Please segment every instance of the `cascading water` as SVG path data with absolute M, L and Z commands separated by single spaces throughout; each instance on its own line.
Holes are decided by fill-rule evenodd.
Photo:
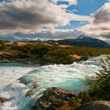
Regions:
M 37 100 L 42 94 L 43 91 L 50 87 L 57 87 L 64 88 L 64 89 L 76 92 L 79 92 L 84 90 L 87 89 L 87 79 L 91 78 L 96 76 L 96 72 L 97 72 L 102 69 L 101 65 L 108 65 L 109 62 L 106 61 L 107 57 L 108 56 L 99 56 L 101 57 L 93 58 L 92 58 L 86 61 L 78 63 L 74 63 L 70 65 L 52 65 L 37 67 L 28 66 L 17 64 L 9 64 L 11 63 L 5 64 L 1 63 L 0 66 L 0 83 L 3 85 L 0 85 L 0 96 L 5 97 L 6 97 L 10 100 L 0 106 L 1 107 L 0 110 L 29 110 L 30 107 L 32 103 L 32 98 Z M 30 97 L 28 96 L 26 97 L 25 95 L 28 90 L 32 91 L 31 92 Z M 33 87 L 34 85 L 34 89 Z

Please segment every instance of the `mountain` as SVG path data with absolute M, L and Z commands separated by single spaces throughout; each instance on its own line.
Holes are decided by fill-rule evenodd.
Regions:
M 75 39 L 71 39 L 59 40 L 58 42 L 62 44 L 71 45 L 84 46 L 92 47 L 103 48 L 110 48 L 110 42 L 109 44 L 108 42 L 95 38 L 89 36 L 81 35 Z
M 16 41 L 38 41 L 36 40 L 46 41 L 50 40 L 54 42 L 55 41 L 56 41 L 62 44 L 75 45 L 82 46 L 97 47 L 103 48 L 108 47 L 110 47 L 110 39 L 108 38 L 106 38 L 102 36 L 101 37 L 97 36 L 92 36 L 86 35 L 82 33 L 79 31 L 75 31 L 77 30 L 69 32 L 68 31 L 66 32 L 60 32 L 58 31 L 53 33 L 48 31 L 41 32 L 37 33 L 29 34 L 18 33 L 7 35 L 0 35 L 0 40 Z

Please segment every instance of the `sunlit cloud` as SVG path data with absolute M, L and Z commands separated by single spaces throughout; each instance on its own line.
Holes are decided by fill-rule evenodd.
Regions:
M 69 4 L 75 4 L 76 5 L 77 4 L 77 0 L 68 0 L 69 2 Z
M 104 33 L 110 33 L 110 3 L 106 3 L 102 8 L 98 10 L 94 16 L 94 17 L 93 21 L 89 24 L 79 29 L 80 30 L 88 34 L 100 35 Z

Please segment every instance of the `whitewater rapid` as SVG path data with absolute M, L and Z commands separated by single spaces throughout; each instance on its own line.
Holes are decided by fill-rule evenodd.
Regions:
M 110 62 L 107 61 L 107 56 L 99 56 L 101 57 L 93 58 L 92 58 L 86 61 L 78 63 L 74 63 L 70 65 L 52 65 L 36 67 L 34 66 L 28 66 L 19 64 L 11 63 L 6 64 L 4 63 L 0 63 L 0 96 L 8 98 L 10 100 L 0 105 L 0 110 L 30 110 L 32 99 L 30 98 L 36 99 L 41 96 L 43 91 L 50 87 L 58 87 L 66 89 L 71 91 L 78 92 L 87 89 L 87 81 L 85 80 L 92 78 L 96 76 L 96 72 L 98 72 L 102 69 L 102 65 L 109 65 L 110 63 Z M 31 91 L 32 94 L 30 96 L 32 97 L 27 96 L 26 98 L 25 94 L 28 92 L 26 91 Z M 33 89 L 33 85 L 37 87 Z

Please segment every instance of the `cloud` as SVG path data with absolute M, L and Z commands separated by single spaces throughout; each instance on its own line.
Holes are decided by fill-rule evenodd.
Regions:
M 92 22 L 89 24 L 79 29 L 82 31 L 88 34 L 92 34 L 99 35 L 106 33 L 110 33 L 110 3 L 109 2 L 105 4 L 102 8 L 97 11 L 94 17 Z
M 11 33 L 20 32 L 24 32 L 24 33 L 37 31 L 41 29 L 41 28 L 45 26 L 46 27 L 52 29 L 56 26 L 59 25 L 63 25 L 67 23 L 72 19 L 82 20 L 83 21 L 88 20 L 88 15 L 86 18 L 86 16 L 84 17 L 72 14 L 67 13 L 64 9 L 62 9 L 54 4 L 53 4 L 47 0 L 13 0 L 10 0 L 6 1 L 0 2 L 0 33 Z
M 77 0 L 68 0 L 69 2 L 69 4 L 73 4 L 77 5 Z
M 108 22 L 110 22 L 110 3 L 106 3 L 103 8 L 104 9 L 99 10 L 94 17 L 95 17 L 94 22 L 96 24 L 105 23 L 105 21 Z

